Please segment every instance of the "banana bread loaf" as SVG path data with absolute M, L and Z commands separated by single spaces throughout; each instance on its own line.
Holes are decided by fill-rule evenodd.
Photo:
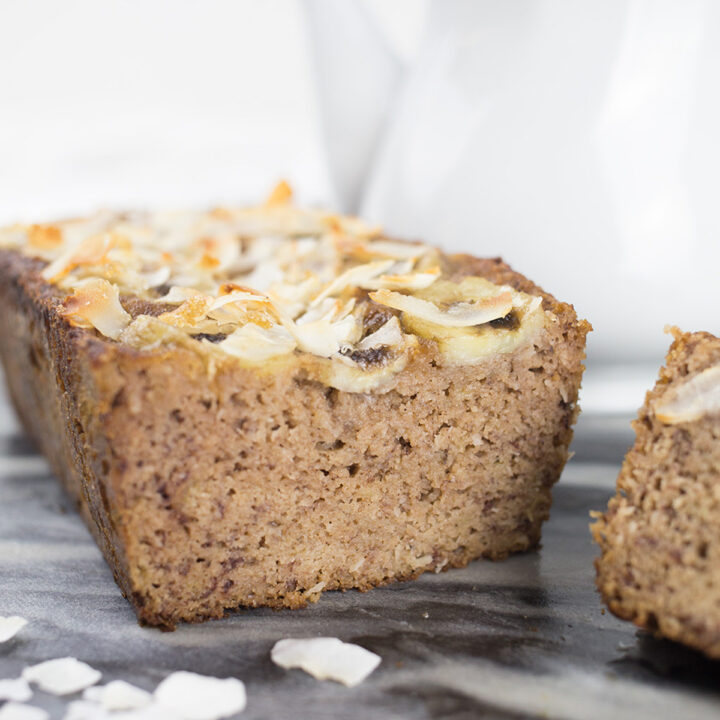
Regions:
M 598 587 L 611 612 L 653 632 L 696 648 L 712 657 L 720 658 L 720 339 L 704 332 L 684 333 L 674 329 L 674 340 L 655 387 L 649 392 L 633 426 L 637 437 L 633 448 L 628 452 L 618 479 L 617 494 L 591 529 L 603 553 L 596 561 Z
M 1 352 L 12 397 L 19 416 L 76 502 L 140 621 L 171 628 L 178 622 L 215 618 L 238 606 L 301 607 L 329 589 L 361 588 L 461 565 L 477 557 L 498 558 L 536 546 L 551 503 L 551 490 L 568 456 L 588 324 L 578 320 L 572 307 L 553 298 L 499 260 L 447 255 L 424 244 L 392 241 L 356 219 L 296 208 L 283 184 L 263 206 L 196 213 L 109 213 L 47 225 L 15 226 L 0 232 Z

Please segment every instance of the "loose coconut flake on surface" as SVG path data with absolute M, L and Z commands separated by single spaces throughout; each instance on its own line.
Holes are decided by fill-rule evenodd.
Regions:
M 71 657 L 64 657 L 50 660 L 25 668 L 22 673 L 22 678 L 29 682 L 35 682 L 41 690 L 58 695 L 65 695 L 75 693 L 97 683 L 101 677 L 101 673 L 83 662 Z
M 106 685 L 89 687 L 83 692 L 83 699 L 100 704 L 102 708 L 109 711 L 132 710 L 146 706 L 152 702 L 152 694 L 123 680 L 114 680 Z
M 10 616 L 6 617 L 0 616 L 0 643 L 8 641 L 12 638 L 27 624 L 27 620 L 19 616 Z
M 173 711 L 152 702 L 140 708 L 129 710 L 110 711 L 104 708 L 99 703 L 87 700 L 77 700 L 68 704 L 63 720 L 182 720 L 182 716 Z
M 381 662 L 381 657 L 355 644 L 341 642 L 338 638 L 326 637 L 301 639 L 285 639 L 277 642 L 271 652 L 272 661 L 285 669 L 299 668 L 320 680 L 330 679 L 350 687 L 357 685 L 367 678 Z
M 27 681 L 21 677 L 16 679 L 0 679 L 0 701 L 9 700 L 7 701 L 24 702 L 28 700 L 32 697 L 32 691 Z
M 0 708 L 0 720 L 48 720 L 49 716 L 48 712 L 40 708 L 20 703 L 12 702 L 8 702 Z
M 154 693 L 155 699 L 160 705 L 172 711 L 185 720 L 218 720 L 242 711 L 246 707 L 247 698 L 244 684 L 236 678 L 221 679 L 189 672 L 180 671 L 171 674 L 160 683 Z

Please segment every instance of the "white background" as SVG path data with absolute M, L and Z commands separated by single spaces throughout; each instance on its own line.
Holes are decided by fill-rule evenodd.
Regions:
M 81 212 L 103 206 L 143 206 L 245 202 L 259 199 L 280 176 L 290 178 L 306 200 L 331 201 L 315 108 L 310 67 L 300 8 L 293 0 L 190 0 L 8 0 L 0 4 L 0 223 Z

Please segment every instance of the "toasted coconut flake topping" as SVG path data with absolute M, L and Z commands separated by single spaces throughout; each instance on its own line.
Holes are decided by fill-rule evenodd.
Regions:
M 120 304 L 118 288 L 105 280 L 97 279 L 89 279 L 78 283 L 72 296 L 65 299 L 61 313 L 69 319 L 88 323 L 104 335 L 113 339 L 117 339 L 123 329 L 129 324 L 131 317 Z
M 314 298 L 311 304 L 311 307 L 315 306 L 327 298 L 340 293 L 348 287 L 364 287 L 364 284 L 387 269 L 394 264 L 394 260 L 384 260 L 365 264 L 353 267 L 346 271 L 327 285 L 325 289 Z
M 143 350 L 176 343 L 217 359 L 218 352 L 258 365 L 268 359 L 290 354 L 315 356 L 315 366 L 301 358 L 312 374 L 351 388 L 354 373 L 363 392 L 405 365 L 419 344 L 409 339 L 419 337 L 436 342 L 439 353 L 451 362 L 484 356 L 491 345 L 486 338 L 477 345 L 451 333 L 502 317 L 514 306 L 522 326 L 541 300 L 479 278 L 466 278 L 455 284 L 441 274 L 447 262 L 438 250 L 416 242 L 399 242 L 386 239 L 380 229 L 355 218 L 294 206 L 290 187 L 282 181 L 262 205 L 243 209 L 219 208 L 208 212 L 98 213 L 86 219 L 0 229 L 0 247 L 14 247 L 47 261 L 42 278 L 68 293 L 61 311 L 75 325 L 95 328 L 105 336 Z M 372 301 L 404 312 L 402 324 L 392 321 L 366 338 L 365 318 L 377 317 Z M 171 306 L 131 319 L 119 300 L 123 296 Z M 381 364 L 357 353 L 384 347 L 393 349 Z M 510 347 L 524 335 L 504 333 L 503 347 Z M 210 344 L 198 335 L 225 335 L 225 340 Z M 448 348 L 462 345 L 462 352 L 451 353 Z M 330 373 L 327 358 L 336 368 Z
M 275 187 L 266 201 L 266 206 L 288 205 L 291 202 L 293 193 L 291 188 L 286 181 L 282 180 Z
M 292 335 L 283 327 L 276 326 L 268 328 L 264 328 L 253 323 L 247 323 L 236 330 L 218 344 L 219 348 L 229 354 L 250 362 L 263 362 L 271 358 L 291 353 L 297 345 Z
M 59 227 L 51 225 L 32 225 L 28 230 L 28 240 L 29 246 L 41 252 L 54 249 L 58 247 L 62 244 L 63 240 L 62 232 Z
M 508 290 L 493 297 L 480 299 L 476 302 L 459 302 L 452 304 L 448 309 L 443 310 L 433 303 L 413 296 L 387 290 L 379 290 L 369 295 L 377 303 L 396 309 L 413 316 L 432 323 L 446 327 L 469 327 L 486 323 L 505 316 L 509 313 L 513 306 L 513 298 Z
M 0 643 L 8 641 L 16 635 L 22 628 L 26 626 L 28 621 L 26 619 L 19 616 L 12 616 L 4 617 L 0 616 Z
M 376 278 L 368 280 L 361 285 L 364 289 L 375 290 L 381 289 L 396 290 L 404 290 L 408 291 L 425 289 L 434 283 L 440 276 L 441 272 L 437 266 L 424 271 L 412 273 L 408 272 L 400 274 L 383 274 Z
M 101 673 L 83 662 L 71 657 L 66 657 L 46 661 L 26 668 L 22 671 L 22 678 L 29 682 L 36 683 L 43 691 L 58 695 L 65 695 L 77 692 L 97 683 L 101 677 Z
M 271 652 L 272 662 L 286 669 L 299 668 L 320 680 L 333 680 L 349 687 L 358 685 L 370 675 L 381 662 L 380 656 L 354 644 L 341 642 L 338 638 L 328 637 L 302 639 L 285 639 L 277 642 Z
M 50 282 L 54 282 L 75 268 L 84 265 L 100 265 L 107 261 L 107 254 L 116 242 L 116 238 L 109 233 L 90 236 L 83 240 L 78 247 L 70 247 L 42 271 L 43 278 Z
M 172 286 L 167 293 L 158 299 L 158 302 L 170 304 L 180 304 L 192 298 L 202 295 L 199 291 L 193 288 L 189 288 L 176 286 Z
M 710 367 L 669 390 L 654 403 L 654 411 L 657 418 L 663 423 L 673 425 L 698 420 L 708 414 L 720 412 L 720 364 Z
M 371 349 L 381 347 L 393 347 L 403 343 L 403 334 L 397 317 L 393 317 L 378 329 L 378 330 L 362 339 L 357 345 L 358 349 L 363 350 Z

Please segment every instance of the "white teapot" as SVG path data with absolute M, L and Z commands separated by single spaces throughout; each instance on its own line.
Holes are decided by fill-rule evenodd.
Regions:
M 331 176 L 344 209 L 360 212 L 400 236 L 422 238 L 451 250 L 502 258 L 561 298 L 570 301 L 596 328 L 589 344 L 591 357 L 616 361 L 651 360 L 657 365 L 669 342 L 662 329 L 667 324 L 720 333 L 720 29 L 720 4 L 711 0 L 620 0 L 598 3 L 551 0 L 430 0 L 423 35 L 412 63 L 403 65 L 364 3 L 306 0 Z

